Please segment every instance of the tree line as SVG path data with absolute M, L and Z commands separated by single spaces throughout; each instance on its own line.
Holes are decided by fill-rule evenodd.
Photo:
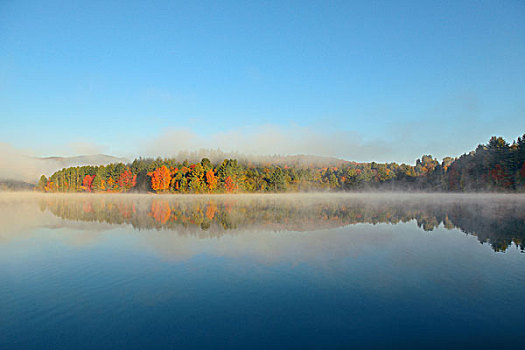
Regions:
M 511 144 L 500 137 L 492 137 L 487 144 L 480 144 L 475 150 L 456 158 L 446 157 L 440 162 L 430 155 L 424 155 L 413 165 L 390 163 L 371 163 L 342 162 L 340 166 L 328 166 L 272 164 L 253 164 L 248 161 L 241 163 L 234 159 L 227 159 L 215 165 L 207 158 L 203 158 L 200 163 L 180 162 L 172 158 L 139 158 L 128 164 L 119 163 L 102 166 L 81 166 L 65 168 L 54 173 L 48 178 L 42 175 L 35 189 L 46 192 L 136 192 L 177 193 L 215 193 L 270 192 L 333 191 L 346 191 L 375 189 L 441 191 L 467 192 L 472 191 L 496 191 L 519 192 L 525 191 L 525 134 Z

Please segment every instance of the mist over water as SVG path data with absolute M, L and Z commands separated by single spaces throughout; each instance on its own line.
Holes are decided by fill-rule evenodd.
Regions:
M 338 228 L 359 224 L 387 224 L 416 223 L 423 231 L 433 231 L 439 228 L 454 229 L 476 236 L 481 243 L 488 243 L 496 251 L 504 251 L 513 244 L 524 250 L 525 222 L 525 196 L 518 194 L 459 194 L 387 193 L 367 193 L 254 194 L 236 195 L 200 195 L 94 194 L 58 194 L 8 193 L 0 195 L 2 225 L 0 231 L 9 236 L 15 236 L 26 228 L 30 229 L 42 223 L 59 227 L 83 228 L 95 231 L 102 231 L 122 226 L 138 230 L 172 231 L 167 236 L 175 237 L 191 235 L 202 238 L 229 236 L 241 236 L 250 232 L 306 232 Z
M 416 348 L 516 348 L 516 340 L 506 334 L 518 334 L 524 319 L 519 306 L 524 302 L 525 195 L 479 194 L 334 193 L 243 195 L 55 194 L 5 193 L 0 195 L 0 325 L 0 347 L 8 349 L 73 348 L 79 344 L 92 349 L 161 347 L 188 348 L 264 348 L 277 344 L 279 348 L 380 348 L 391 347 Z

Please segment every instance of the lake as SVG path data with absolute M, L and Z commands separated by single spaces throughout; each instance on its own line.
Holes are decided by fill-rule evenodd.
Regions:
M 145 195 L 0 193 L 0 349 L 144 349 L 148 348 L 229 349 L 255 349 L 410 348 L 414 349 L 521 348 L 525 297 L 525 196 L 505 194 L 383 194 L 379 193 L 209 196 Z

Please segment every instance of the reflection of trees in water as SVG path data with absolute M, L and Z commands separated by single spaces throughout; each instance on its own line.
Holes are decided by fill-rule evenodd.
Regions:
M 360 223 L 376 224 L 381 223 L 393 224 L 415 220 L 418 226 L 426 231 L 431 231 L 442 225 L 447 229 L 460 228 L 463 232 L 476 236 L 481 243 L 489 243 L 495 251 L 505 251 L 513 242 L 523 251 L 525 247 L 525 213 L 521 204 L 508 202 L 499 202 L 495 204 L 472 201 L 439 202 L 406 200 L 402 201 L 356 200 L 312 200 L 300 202 L 289 199 L 223 199 L 200 198 L 184 199 L 152 198 L 143 197 L 140 201 L 135 199 L 108 197 L 98 197 L 77 199 L 54 197 L 42 201 L 41 206 L 42 210 L 48 210 L 60 218 L 78 221 L 86 221 L 116 224 L 129 224 L 138 229 L 176 230 L 182 234 L 196 234 L 200 236 L 220 236 L 228 230 L 240 228 L 301 231 L 337 227 Z

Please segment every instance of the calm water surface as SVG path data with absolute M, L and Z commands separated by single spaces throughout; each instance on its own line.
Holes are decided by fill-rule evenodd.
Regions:
M 318 348 L 522 348 L 525 303 L 525 199 L 524 195 L 383 195 L 379 194 L 323 195 L 162 196 L 142 195 L 64 195 L 0 194 L 0 349 L 62 349 L 229 348 L 233 349 L 272 348 L 295 349 Z

